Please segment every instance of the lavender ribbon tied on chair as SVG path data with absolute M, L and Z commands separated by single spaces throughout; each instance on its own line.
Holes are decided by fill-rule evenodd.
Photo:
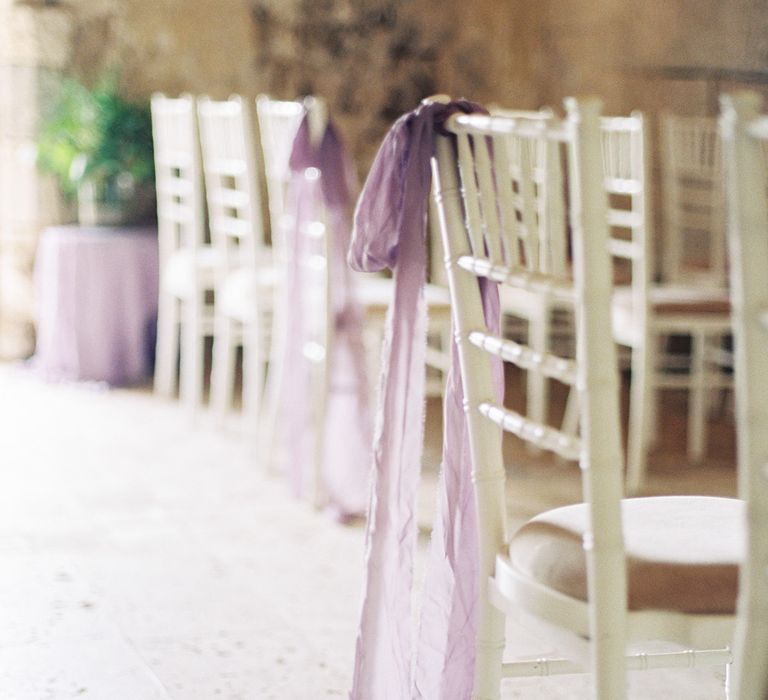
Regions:
M 411 665 L 411 594 L 416 536 L 416 497 L 422 457 L 425 372 L 426 310 L 423 290 L 427 263 L 425 225 L 431 182 L 430 162 L 435 150 L 434 135 L 451 113 L 485 111 L 473 103 L 461 101 L 447 104 L 428 102 L 398 120 L 384 139 L 358 202 L 349 260 L 353 268 L 370 272 L 390 267 L 395 279 L 395 295 L 388 314 L 374 447 L 374 480 L 369 509 L 366 548 L 366 575 L 360 627 L 357 640 L 352 700 L 402 700 L 409 697 L 433 700 L 465 699 L 470 697 L 473 679 L 478 579 L 478 539 L 467 430 L 462 406 L 463 396 L 455 346 L 452 351 L 452 370 L 446 386 L 443 460 L 438 512 L 430 549 L 416 663 Z M 486 317 L 492 328 L 499 326 L 498 292 L 490 283 L 483 288 Z M 501 394 L 501 375 L 497 368 L 496 379 Z
M 370 465 L 371 422 L 362 331 L 364 318 L 362 309 L 356 301 L 351 271 L 345 263 L 351 232 L 351 211 L 352 171 L 342 143 L 332 123 L 328 123 L 319 141 L 313 142 L 310 136 L 309 120 L 305 117 L 296 135 L 290 158 L 291 182 L 288 194 L 289 207 L 295 215 L 295 224 L 286 233 L 288 260 L 284 289 L 288 338 L 277 425 L 288 457 L 287 464 L 289 479 L 296 495 L 307 492 L 306 476 L 307 464 L 312 464 L 315 422 L 307 390 L 311 382 L 309 361 L 302 350 L 309 334 L 309 295 L 321 292 L 310 288 L 306 264 L 310 244 L 306 229 L 314 221 L 324 221 L 329 228 L 330 243 L 327 256 L 330 309 L 334 325 L 327 363 L 327 398 L 325 404 L 321 461 L 321 489 L 329 507 L 340 519 L 363 514 L 366 508 Z M 308 178 L 304 175 L 309 168 L 319 169 L 319 178 Z

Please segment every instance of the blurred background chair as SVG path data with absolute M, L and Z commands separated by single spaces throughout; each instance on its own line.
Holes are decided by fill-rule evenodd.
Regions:
M 548 247 L 538 248 L 539 240 L 551 241 L 552 246 L 564 246 L 566 221 L 552 217 L 552 212 L 544 210 L 544 200 L 540 195 L 544 187 L 544 169 L 540 166 L 545 156 L 541 151 L 545 142 L 517 141 L 510 139 L 507 143 L 507 156 L 513 180 L 520 182 L 533 182 L 533 199 L 519 191 L 514 205 L 521 223 L 520 244 L 530 264 L 541 255 L 546 257 L 541 261 L 545 266 L 553 264 Z M 546 293 L 541 291 L 519 290 L 514 294 L 502 287 L 500 299 L 508 330 L 526 341 L 534 350 L 546 352 L 555 345 L 561 350 L 568 348 L 572 350 L 573 340 L 572 311 L 567 305 L 559 304 Z M 549 405 L 549 380 L 541 374 L 533 372 L 527 375 L 526 401 L 528 414 L 543 422 L 547 420 Z M 549 107 L 538 110 L 519 110 L 491 107 L 491 114 L 520 120 L 545 121 L 554 118 L 554 113 Z M 548 173 L 555 178 L 561 178 L 560 168 L 552 167 Z M 517 325 L 522 319 L 524 328 Z M 550 186 L 557 186 L 553 181 Z
M 606 199 L 598 100 L 570 100 L 567 121 L 532 124 L 502 118 L 452 117 L 445 126 L 458 138 L 458 157 L 448 138 L 438 139 L 436 200 L 440 210 L 467 411 L 480 532 L 480 603 L 474 697 L 498 699 L 501 676 L 578 672 L 586 666 L 594 672 L 594 697 L 617 700 L 626 696 L 626 668 L 677 666 L 682 662 L 727 664 L 736 594 L 741 503 L 731 498 L 668 497 L 622 500 L 623 480 L 617 363 L 610 316 L 612 282 L 609 264 Z M 520 223 L 511 200 L 520 187 L 512 182 L 502 154 L 510 134 L 519 139 L 545 140 L 556 147 L 545 150 L 544 168 L 560 156 L 567 158 L 568 189 L 543 190 L 549 207 L 559 206 L 570 215 L 574 270 L 556 274 L 534 259 L 533 265 L 518 256 Z M 540 514 L 523 526 L 507 543 L 502 430 L 580 463 L 585 502 Z M 476 278 L 480 277 L 517 289 L 548 289 L 552 295 L 571 301 L 575 308 L 577 344 L 575 359 L 537 351 L 488 331 Z M 578 388 L 581 437 L 569 435 L 495 402 L 491 355 Z M 505 615 L 523 614 L 570 633 L 556 636 L 565 646 L 567 658 L 502 664 Z M 661 639 L 714 648 L 710 651 L 625 655 L 626 640 L 649 641 Z M 533 193 L 532 171 L 528 169 L 526 193 Z
M 734 327 L 738 474 L 739 494 L 746 502 L 747 544 L 745 562 L 741 569 L 732 694 L 734 700 L 765 697 L 768 693 L 768 677 L 765 671 L 768 658 L 768 582 L 764 565 L 768 559 L 768 539 L 765 528 L 768 517 L 765 456 L 768 452 L 768 284 L 768 179 L 766 156 L 768 152 L 768 116 L 760 113 L 762 99 L 757 93 L 744 92 L 721 97 L 721 119 L 725 160 L 725 182 L 728 201 L 728 230 Z
M 205 377 L 205 338 L 213 335 L 213 294 L 216 270 L 221 261 L 217 251 L 205 241 L 204 198 L 195 101 L 189 94 L 173 99 L 156 92 L 151 99 L 157 199 L 159 251 L 159 299 L 155 375 L 154 384 L 156 392 L 164 396 L 172 396 L 176 383 L 176 367 L 180 357 L 179 395 L 191 410 L 200 406 L 204 399 Z
M 271 240 L 275 265 L 282 270 L 288 265 L 290 252 L 286 247 L 286 238 L 296 223 L 295 213 L 287 205 L 288 190 L 291 180 L 289 162 L 296 134 L 305 114 L 305 107 L 300 101 L 278 100 L 266 95 L 259 95 L 256 99 L 256 110 L 268 201 Z M 289 329 L 287 315 L 278 313 L 273 320 L 268 372 L 262 423 L 262 439 L 269 442 L 267 469 L 272 468 L 275 461 L 277 412 L 283 388 L 281 384 L 284 373 L 284 360 L 289 351 L 287 344 Z M 287 291 L 279 281 L 274 292 L 278 306 L 286 306 Z
M 662 118 L 662 153 L 661 162 L 664 221 L 663 234 L 645 244 L 647 289 L 644 326 L 647 343 L 644 374 L 651 385 L 642 390 L 646 415 L 643 429 L 635 431 L 636 441 L 630 448 L 629 474 L 631 491 L 639 488 L 643 481 L 648 450 L 654 443 L 659 430 L 659 391 L 663 389 L 681 389 L 687 392 L 687 453 L 690 460 L 699 461 L 706 451 L 709 413 L 718 391 L 729 389 L 732 384 L 729 368 L 731 360 L 725 344 L 730 332 L 730 306 L 725 265 L 720 143 L 714 120 L 666 115 Z M 631 316 L 631 294 L 616 297 L 618 318 Z M 650 195 L 643 196 L 645 237 L 651 237 Z M 661 278 L 657 280 L 655 254 L 660 261 Z M 646 165 L 644 192 L 649 193 L 648 183 L 649 169 Z M 677 352 L 672 351 L 677 340 Z
M 232 407 L 236 376 L 237 348 L 242 347 L 242 398 L 243 412 L 253 433 L 257 429 L 269 342 L 276 271 L 264 235 L 252 119 L 247 102 L 237 95 L 225 101 L 215 101 L 205 97 L 198 98 L 197 105 L 211 242 L 221 261 L 215 280 L 215 329 L 211 381 L 211 405 L 220 416 Z
M 304 113 L 305 107 L 301 102 L 277 100 L 261 94 L 256 101 L 269 198 L 269 206 L 273 245 L 279 257 L 281 248 L 280 238 L 286 227 L 294 224 L 293 214 L 285 211 L 286 186 L 290 178 L 288 163 L 295 135 Z M 392 279 L 371 275 L 355 273 L 354 282 L 356 299 L 366 311 L 365 338 L 369 361 L 369 373 L 373 391 L 378 385 L 380 348 L 386 313 L 394 293 Z M 444 348 L 450 315 L 449 297 L 447 289 L 437 284 L 428 284 L 424 290 L 430 318 L 430 335 L 439 342 L 430 345 L 427 352 L 427 365 L 437 371 L 437 379 L 429 382 L 428 388 L 431 395 L 441 395 L 443 377 L 448 365 L 447 353 Z M 323 102 L 317 98 L 309 98 L 315 110 L 322 109 Z M 278 355 L 285 354 L 275 346 Z M 269 389 L 270 395 L 280 390 Z M 275 401 L 270 397 L 269 401 L 272 405 Z M 281 362 L 277 356 L 273 361 Z M 354 181 L 351 186 L 358 187 Z
M 725 213 L 722 174 L 721 140 L 716 118 L 686 117 L 663 112 L 660 118 L 661 150 L 660 158 L 664 225 L 663 255 L 660 268 L 662 279 L 666 285 L 699 286 L 722 291 L 727 287 L 727 269 L 725 231 Z
M 607 204 L 608 248 L 613 264 L 614 290 L 611 303 L 613 336 L 617 343 L 630 349 L 631 380 L 627 440 L 627 478 L 630 491 L 638 489 L 646 459 L 646 452 L 651 440 L 651 418 L 657 394 L 653 390 L 657 340 L 653 330 L 653 305 L 649 297 L 650 273 L 653 263 L 648 170 L 649 164 L 648 139 L 644 115 L 637 112 L 628 117 L 603 117 L 600 121 L 603 181 Z
M 276 316 L 284 320 L 274 338 L 275 364 L 270 368 L 269 409 L 266 436 L 270 443 L 270 462 L 283 465 L 296 495 L 309 497 L 317 507 L 330 506 L 341 517 L 361 514 L 365 507 L 370 456 L 371 435 L 363 331 L 363 311 L 358 296 L 358 280 L 346 264 L 355 192 L 350 163 L 323 101 L 308 97 L 301 103 L 286 103 L 261 96 L 258 101 L 266 171 L 271 190 L 278 192 L 278 201 L 274 208 L 273 226 L 279 227 L 281 281 L 275 305 Z

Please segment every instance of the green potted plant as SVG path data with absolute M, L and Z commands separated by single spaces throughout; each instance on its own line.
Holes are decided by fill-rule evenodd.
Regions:
M 109 225 L 136 222 L 150 218 L 154 212 L 154 167 L 151 119 L 148 105 L 129 102 L 119 95 L 116 76 L 109 75 L 90 88 L 71 78 L 63 79 L 57 101 L 42 122 L 37 141 L 38 165 L 56 177 L 65 195 L 77 198 L 79 222 L 86 225 Z

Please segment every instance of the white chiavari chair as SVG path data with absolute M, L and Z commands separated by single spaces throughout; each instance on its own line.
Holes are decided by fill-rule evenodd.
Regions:
M 205 97 L 198 98 L 197 105 L 211 240 L 221 259 L 215 286 L 216 312 L 211 384 L 211 405 L 222 416 L 232 407 L 236 376 L 237 346 L 243 347 L 242 378 L 242 396 L 243 412 L 254 432 L 258 420 L 264 381 L 264 365 L 267 357 L 276 273 L 271 253 L 265 243 L 258 183 L 253 125 L 247 101 L 237 96 L 218 102 Z
M 768 116 L 759 113 L 762 101 L 758 93 L 745 92 L 721 97 L 721 123 L 725 161 L 725 184 L 728 203 L 728 226 L 735 353 L 735 383 L 739 493 L 746 502 L 747 552 L 741 572 L 737 625 L 734 648 L 733 699 L 742 700 L 768 697 L 768 676 L 765 669 L 768 656 L 768 579 L 765 574 L 768 563 L 768 538 L 764 529 L 768 518 L 768 492 L 766 488 L 766 456 L 768 452 L 768 280 L 768 176 L 766 156 L 768 152 Z
M 180 355 L 179 395 L 191 409 L 203 402 L 205 337 L 213 335 L 213 310 L 212 297 L 215 273 L 220 261 L 216 251 L 205 242 L 204 197 L 194 97 L 186 95 L 174 99 L 158 93 L 151 100 L 156 177 L 160 274 L 156 361 L 154 385 L 157 393 L 168 397 L 173 393 L 176 382 L 176 362 Z
M 507 322 L 522 318 L 528 326 L 524 335 L 530 347 L 539 352 L 547 352 L 553 343 L 560 345 L 572 345 L 572 309 L 558 303 L 545 293 L 527 291 L 511 294 L 502 289 L 501 304 Z M 539 253 L 532 248 L 538 245 L 539 235 L 527 235 L 527 228 L 542 228 L 541 235 L 556 236 L 561 240 L 565 240 L 565 221 L 552 220 L 543 209 L 543 199 L 530 199 L 521 197 L 522 208 L 520 213 L 524 226 L 521 235 L 522 245 L 527 247 L 527 259 L 533 260 Z M 510 168 L 515 179 L 519 178 L 521 168 L 530 167 L 534 168 L 534 188 L 537 193 L 543 186 L 543 171 L 539 165 L 541 144 L 523 142 L 510 149 Z M 546 421 L 549 402 L 549 381 L 544 375 L 534 372 L 527 375 L 527 412 L 540 421 Z M 498 107 L 492 107 L 489 111 L 494 115 L 523 120 L 541 121 L 553 118 L 554 112 L 549 108 L 534 110 L 517 110 Z M 526 202 L 530 202 L 530 208 L 525 208 Z
M 456 149 L 449 137 L 439 137 L 435 165 L 435 197 L 440 217 L 464 390 L 479 524 L 480 556 L 480 602 L 474 699 L 499 698 L 500 677 L 578 672 L 588 666 L 594 673 L 594 696 L 603 700 L 620 700 L 626 696 L 626 669 L 728 662 L 736 591 L 741 503 L 730 498 L 668 497 L 624 500 L 616 351 L 612 336 L 610 312 L 612 282 L 608 255 L 607 208 L 601 152 L 599 100 L 569 100 L 567 120 L 533 123 L 499 117 L 453 116 L 445 126 L 457 139 Z M 539 514 L 507 539 L 502 436 L 503 430 L 580 463 L 585 502 Z M 577 340 L 575 359 L 537 352 L 521 344 L 492 334 L 484 320 L 478 278 L 485 278 L 514 289 L 543 290 L 574 305 Z M 562 157 L 567 161 L 567 194 L 549 175 L 543 180 L 548 208 L 561 207 L 569 216 L 573 265 L 568 267 L 562 253 L 551 250 L 548 265 L 527 261 L 520 239 L 521 223 L 514 194 L 534 190 L 532 167 L 522 169 L 525 187 L 511 180 L 507 151 L 509 139 L 544 141 L 545 169 Z M 577 388 L 581 436 L 569 435 L 496 403 L 492 379 L 492 355 Z M 502 663 L 505 616 L 522 612 L 571 633 L 566 651 L 574 653 L 572 658 Z M 666 640 L 706 647 L 701 651 L 626 655 L 627 641 Z M 586 643 L 588 663 L 579 655 Z
M 650 437 L 652 413 L 656 394 L 652 389 L 658 339 L 652 335 L 653 308 L 649 295 L 651 278 L 650 269 L 653 263 L 651 218 L 648 183 L 648 140 L 646 120 L 642 113 L 634 112 L 630 117 L 602 117 L 601 122 L 601 148 L 603 160 L 603 182 L 607 200 L 608 246 L 613 262 L 614 281 L 623 280 L 624 284 L 616 284 L 612 297 L 612 325 L 614 338 L 618 344 L 631 349 L 631 383 L 628 428 L 627 469 L 628 488 L 632 493 L 640 488 Z
M 727 273 L 724 196 L 722 182 L 722 165 L 721 142 L 716 119 L 704 117 L 687 117 L 666 113 L 660 118 L 662 195 L 664 220 L 663 256 L 661 260 L 661 276 L 665 284 L 685 286 L 693 285 L 722 290 L 727 288 Z
M 644 195 L 647 281 L 645 320 L 636 323 L 636 333 L 644 333 L 645 363 L 641 381 L 646 384 L 644 406 L 647 413 L 641 429 L 634 423 L 637 440 L 630 448 L 629 485 L 631 490 L 638 490 L 643 483 L 648 452 L 659 432 L 659 391 L 665 389 L 681 389 L 687 392 L 687 453 L 690 460 L 699 461 L 706 451 L 709 409 L 714 391 L 731 388 L 731 377 L 722 367 L 731 363 L 722 342 L 730 332 L 730 304 L 728 299 L 721 176 L 722 172 L 720 141 L 714 120 L 666 115 L 662 119 L 662 173 L 664 213 L 664 238 L 654 243 L 651 232 L 650 197 Z M 626 327 L 626 319 L 636 315 L 633 309 L 634 292 L 617 295 L 616 304 L 620 322 Z M 691 348 L 684 353 L 666 351 L 673 337 L 687 338 Z M 654 247 L 661 260 L 661 282 L 655 282 Z M 634 346 L 626 331 L 620 341 Z M 643 190 L 648 193 L 648 169 Z
M 306 98 L 302 103 L 274 100 L 263 95 L 256 99 L 272 219 L 273 240 L 279 241 L 278 245 L 283 284 L 274 309 L 285 325 L 276 329 L 270 373 L 267 425 L 271 464 L 288 462 L 288 468 L 302 491 L 306 492 L 318 507 L 340 496 L 328 494 L 326 480 L 331 477 L 326 447 L 331 391 L 338 391 L 338 372 L 342 374 L 348 395 L 356 392 L 357 375 L 352 367 L 338 368 L 336 314 L 353 313 L 357 286 L 349 285 L 345 248 L 340 243 L 349 232 L 336 230 L 335 226 L 344 225 L 343 204 L 326 202 L 323 185 L 324 178 L 345 180 L 349 172 L 323 172 L 322 167 L 304 167 L 300 163 L 309 145 L 303 142 L 296 155 L 299 162 L 291 162 L 295 138 L 304 116 L 308 119 L 309 142 L 320 148 L 328 125 L 328 107 L 319 98 Z M 354 331 L 351 325 L 341 331 L 347 342 Z M 300 400 L 287 403 L 286 395 L 301 394 Z M 294 362 L 291 367 L 284 366 L 288 357 Z M 346 362 L 354 362 L 360 358 L 347 357 Z M 299 435 L 291 434 L 291 430 L 306 433 Z
M 301 102 L 276 100 L 263 95 L 257 98 L 257 107 L 270 203 L 269 207 L 274 241 L 276 230 L 293 223 L 291 214 L 284 211 L 285 189 L 289 177 L 288 163 L 294 136 L 304 113 L 304 106 Z M 356 298 L 366 312 L 367 323 L 366 334 L 366 345 L 369 351 L 372 388 L 376 385 L 375 379 L 378 375 L 379 347 L 383 331 L 384 319 L 394 292 L 394 286 L 391 279 L 372 275 L 355 274 Z M 428 308 L 431 335 L 441 338 L 445 336 L 443 329 L 447 326 L 449 317 L 449 299 L 447 289 L 435 284 L 427 284 L 425 290 L 426 301 Z M 442 373 L 446 370 L 448 361 L 445 350 L 432 346 L 427 349 L 427 365 Z M 432 382 L 433 393 L 437 393 L 436 384 Z
M 304 395 L 302 409 L 310 413 L 308 422 L 296 421 L 304 429 L 311 427 L 310 436 L 285 436 L 292 441 L 308 440 L 306 476 L 310 482 L 307 492 L 315 505 L 322 505 L 324 498 L 322 475 L 330 360 L 333 352 L 334 327 L 331 310 L 331 287 L 334 276 L 332 255 L 333 231 L 327 216 L 322 193 L 322 172 L 317 168 L 308 168 L 302 173 L 292 172 L 290 163 L 295 137 L 304 117 L 309 114 L 312 137 L 321 139 L 327 124 L 327 107 L 320 99 L 310 98 L 302 102 L 276 100 L 261 94 L 256 102 L 268 196 L 273 246 L 286 285 L 279 287 L 276 308 L 281 320 L 275 327 L 268 388 L 267 438 L 271 441 L 270 462 L 280 461 L 283 455 L 278 454 L 278 431 L 284 427 L 276 424 L 281 397 L 286 392 L 287 372 L 305 372 L 301 379 Z M 296 300 L 301 312 L 299 337 L 291 337 L 289 314 L 300 310 L 290 308 L 292 299 Z M 302 358 L 301 367 L 286 368 L 285 361 L 292 351 L 299 352 Z M 301 349 L 287 347 L 289 342 L 301 342 Z M 313 209 L 307 214 L 298 210 L 309 207 Z M 290 289 L 287 285 L 297 285 L 299 289 Z
M 285 269 L 290 253 L 286 248 L 286 237 L 295 223 L 295 215 L 286 204 L 291 178 L 289 163 L 295 137 L 306 111 L 304 104 L 298 101 L 277 100 L 266 95 L 259 95 L 256 99 L 256 111 L 268 200 L 270 231 L 275 263 L 281 269 Z M 263 437 L 270 442 L 268 468 L 272 467 L 276 459 L 276 423 L 284 373 L 284 360 L 288 351 L 286 344 L 288 338 L 287 315 L 278 312 L 273 322 L 273 338 L 269 359 L 269 371 L 266 388 L 263 427 Z M 276 289 L 276 304 L 278 308 L 286 305 L 284 299 L 287 292 L 278 282 Z

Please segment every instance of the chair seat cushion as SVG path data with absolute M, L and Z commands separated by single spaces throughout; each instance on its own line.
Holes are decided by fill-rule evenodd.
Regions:
M 628 575 L 628 606 L 630 610 L 652 609 L 704 614 L 734 614 L 736 603 L 739 565 L 744 551 L 743 532 L 744 503 L 736 499 L 695 496 L 670 496 L 629 499 L 622 500 L 622 516 Z M 509 556 L 513 566 L 525 577 L 573 598 L 587 600 L 586 557 L 581 543 L 587 527 L 588 510 L 584 503 L 551 510 L 539 515 L 520 528 L 509 543 Z
M 728 290 L 700 287 L 671 287 L 660 286 L 649 288 L 649 300 L 656 314 L 692 314 L 725 315 L 730 314 L 730 302 Z
M 271 308 L 272 300 L 271 291 L 274 287 L 280 274 L 275 267 L 262 267 L 257 270 L 242 268 L 229 273 L 219 287 L 217 303 L 217 310 L 225 316 L 247 323 L 257 319 L 257 295 L 262 308 Z
M 650 303 L 655 313 L 660 314 L 730 314 L 730 302 L 727 290 L 707 288 L 685 287 L 660 287 L 650 287 L 648 294 Z M 630 286 L 619 286 L 614 289 L 613 304 L 631 312 L 632 306 L 632 290 Z
M 217 269 L 221 264 L 222 258 L 219 251 L 209 246 L 204 246 L 195 251 L 188 248 L 181 248 L 172 253 L 163 268 L 161 275 L 161 285 L 165 291 L 180 299 L 186 299 L 191 297 L 197 284 L 198 289 L 208 290 L 213 289 Z
M 727 316 L 730 314 L 730 303 L 727 291 L 707 288 L 653 287 L 649 290 L 649 300 L 653 313 L 662 320 L 664 316 L 681 316 L 692 318 Z M 618 342 L 635 347 L 639 344 L 638 334 L 642 331 L 637 325 L 633 310 L 632 288 L 628 286 L 621 286 L 614 289 L 612 301 L 612 320 L 614 336 Z

